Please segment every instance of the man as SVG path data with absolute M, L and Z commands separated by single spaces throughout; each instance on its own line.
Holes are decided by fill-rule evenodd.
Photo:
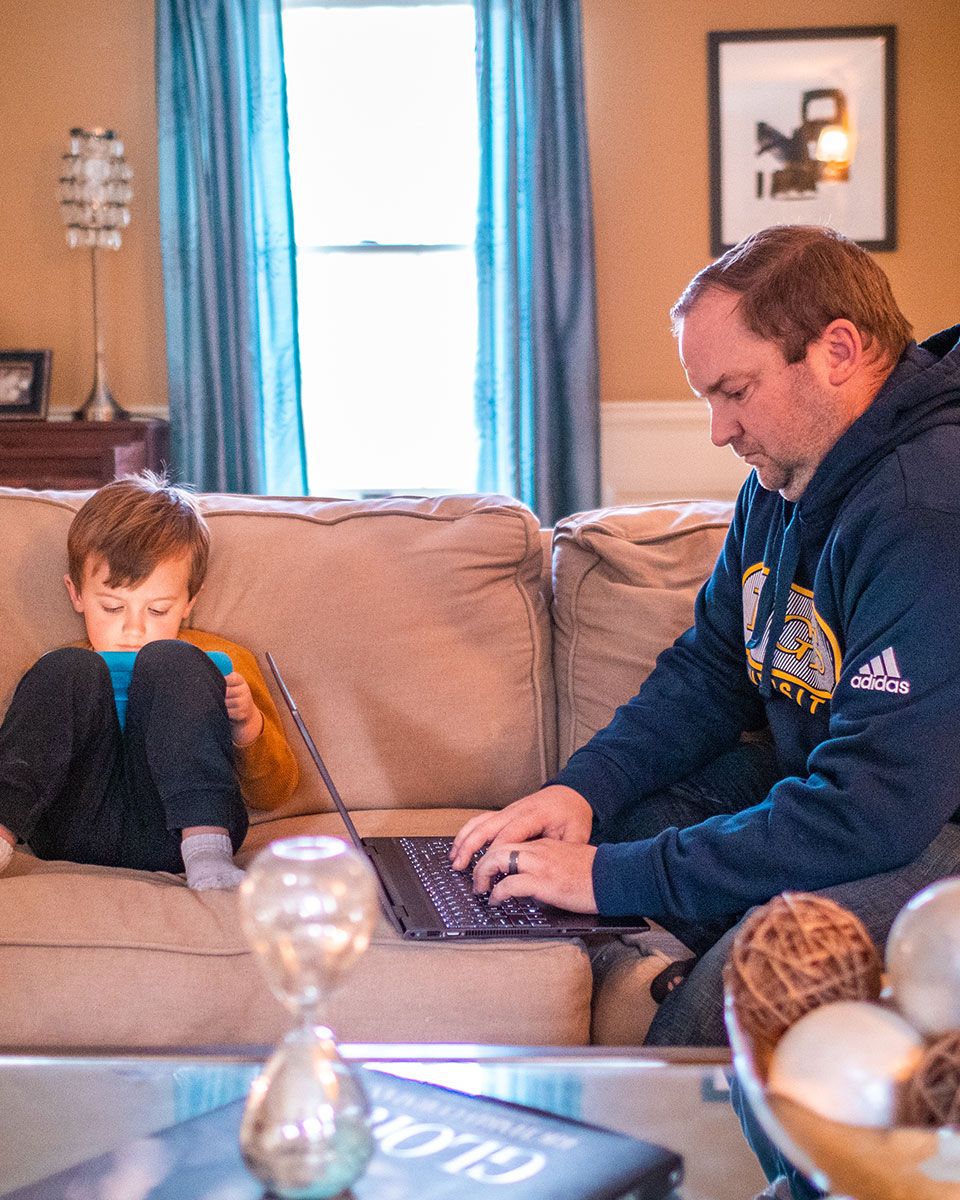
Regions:
M 538 792 L 467 822 L 454 841 L 453 864 L 461 869 L 480 845 L 491 845 L 474 872 L 477 891 L 493 885 L 492 903 L 517 894 L 604 915 L 642 913 L 665 926 L 701 957 L 684 983 L 665 998 L 647 1036 L 650 1044 L 717 1044 L 723 1041 L 721 970 L 737 923 L 747 910 L 784 890 L 819 891 L 860 914 L 881 949 L 893 918 L 911 895 L 938 878 L 960 870 L 960 586 L 960 325 L 917 346 L 880 268 L 866 252 L 828 228 L 776 226 L 748 238 L 695 276 L 671 312 L 691 389 L 709 403 L 713 444 L 730 446 L 755 469 L 741 490 L 724 548 L 696 603 L 694 625 L 663 653 L 638 694 Z

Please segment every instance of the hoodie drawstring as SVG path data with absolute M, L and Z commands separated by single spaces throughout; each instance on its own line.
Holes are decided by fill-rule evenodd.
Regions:
M 785 622 L 790 592 L 800 555 L 801 543 L 799 508 L 795 506 L 789 521 L 783 529 L 783 509 L 780 519 L 772 529 L 764 554 L 766 563 L 770 563 L 769 574 L 760 595 L 756 612 L 753 634 L 747 644 L 748 649 L 756 650 L 762 642 L 766 631 L 767 637 L 762 663 L 759 687 L 760 696 L 767 700 L 773 693 L 772 677 L 774 652 Z

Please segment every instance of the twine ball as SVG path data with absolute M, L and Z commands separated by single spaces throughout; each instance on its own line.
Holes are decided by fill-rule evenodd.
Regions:
M 953 1030 L 943 1035 L 927 1047 L 907 1090 L 905 1118 L 909 1124 L 941 1126 L 945 1125 L 960 1126 L 960 1030 Z
M 852 913 L 831 900 L 808 893 L 782 893 L 749 915 L 741 924 L 724 971 L 725 984 L 731 996 L 739 1024 L 746 1034 L 772 1046 L 786 1029 L 807 1012 L 823 1004 L 840 1000 L 877 1000 L 881 989 L 881 958 L 863 923 Z

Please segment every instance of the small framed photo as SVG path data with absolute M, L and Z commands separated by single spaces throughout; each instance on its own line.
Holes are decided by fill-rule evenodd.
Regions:
M 0 419 L 46 419 L 50 385 L 50 371 L 52 352 L 48 350 L 27 351 L 13 350 L 1 350 L 0 355 Z
M 777 224 L 830 225 L 869 250 L 896 249 L 896 26 L 863 26 L 712 32 L 708 35 L 711 249 L 716 256 L 758 229 Z

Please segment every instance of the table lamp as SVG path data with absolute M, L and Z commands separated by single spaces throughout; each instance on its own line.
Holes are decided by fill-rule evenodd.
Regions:
M 104 355 L 98 269 L 98 254 L 101 248 L 120 249 L 121 231 L 129 224 L 130 216 L 127 205 L 132 197 L 130 182 L 133 173 L 125 161 L 123 144 L 112 130 L 72 128 L 70 132 L 70 152 L 63 155 L 58 194 L 60 212 L 65 225 L 68 245 L 72 248 L 89 248 L 91 253 L 95 355 L 94 383 L 86 401 L 73 415 L 76 420 L 105 421 L 129 419 L 129 413 L 116 402 L 107 383 Z

